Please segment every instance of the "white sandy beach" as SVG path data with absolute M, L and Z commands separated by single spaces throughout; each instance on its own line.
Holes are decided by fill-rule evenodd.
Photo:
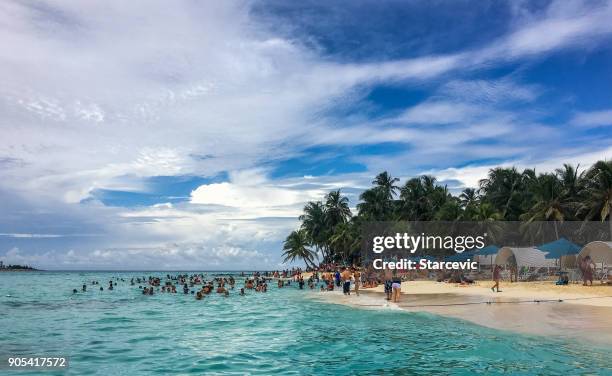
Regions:
M 467 286 L 429 281 L 411 281 L 402 283 L 402 297 L 398 304 L 386 302 L 382 287 L 362 290 L 360 295 L 345 296 L 339 291 L 312 294 L 315 298 L 334 303 L 345 304 L 365 309 L 399 309 L 414 312 L 425 312 L 462 319 L 487 327 L 529 334 L 556 336 L 581 339 L 591 343 L 612 344 L 612 287 L 602 286 L 585 287 L 581 285 L 557 286 L 550 282 L 536 282 L 502 283 L 502 292 L 496 294 L 490 290 L 491 281 L 483 281 L 471 286 Z
M 612 307 L 612 286 L 600 285 L 596 282 L 593 286 L 583 286 L 579 284 L 572 284 L 564 286 L 557 286 L 552 281 L 535 282 L 501 283 L 502 292 L 496 293 L 491 290 L 492 281 L 478 281 L 472 285 L 462 285 L 442 282 L 426 281 L 410 281 L 402 283 L 402 294 L 407 295 L 451 294 L 460 296 L 479 297 L 485 300 L 502 300 L 506 299 L 527 300 L 563 300 L 564 303 L 604 307 Z M 373 289 L 365 289 L 369 291 L 384 292 L 384 287 L 381 285 Z

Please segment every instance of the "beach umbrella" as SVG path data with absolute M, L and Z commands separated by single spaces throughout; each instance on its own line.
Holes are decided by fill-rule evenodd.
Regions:
M 544 256 L 549 259 L 559 259 L 563 256 L 571 255 L 575 255 L 579 253 L 581 248 L 580 246 L 564 238 L 560 238 L 560 239 L 541 245 L 535 248 L 548 253 Z
M 493 261 L 495 256 L 496 256 L 499 249 L 500 248 L 494 245 L 490 245 L 478 250 L 474 250 L 475 257 L 476 256 L 478 256 L 478 260 L 479 268 L 481 264 L 487 265 L 486 262 L 489 261 L 488 265 L 490 266 L 493 265 Z
M 558 260 L 559 266 L 560 268 L 565 267 L 574 267 L 575 265 L 576 256 L 579 252 L 581 248 L 580 246 L 564 238 L 560 238 L 560 239 L 541 245 L 536 248 L 542 251 L 547 252 L 544 258 L 550 259 L 554 259 Z
M 499 249 L 500 248 L 494 245 L 490 245 L 488 246 L 481 248 L 483 249 L 477 250 L 475 251 L 477 255 L 485 256 L 496 255 Z

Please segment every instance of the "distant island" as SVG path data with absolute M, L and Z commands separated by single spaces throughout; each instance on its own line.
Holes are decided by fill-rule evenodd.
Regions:
M 38 271 L 38 269 L 32 267 L 27 265 L 5 265 L 1 260 L 0 263 L 0 272 L 7 271 Z

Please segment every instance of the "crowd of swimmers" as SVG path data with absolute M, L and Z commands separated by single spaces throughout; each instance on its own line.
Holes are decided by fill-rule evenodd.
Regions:
M 296 268 L 279 271 L 265 272 L 255 272 L 251 274 L 239 273 L 242 280 L 238 291 L 238 295 L 244 295 L 250 290 L 259 293 L 266 293 L 272 280 L 276 280 L 276 284 L 279 289 L 293 285 L 302 290 L 306 289 L 324 291 L 332 291 L 336 288 L 342 287 L 344 295 L 350 295 L 352 282 L 355 292 L 358 296 L 361 283 L 361 273 L 358 268 L 341 267 L 333 272 L 313 272 L 305 279 L 301 268 Z M 157 276 L 132 277 L 129 281 L 130 286 L 138 286 L 142 295 L 169 294 L 175 294 L 194 295 L 196 300 L 200 300 L 213 293 L 228 297 L 231 291 L 235 290 L 238 286 L 236 279 L 233 275 L 209 278 L 204 274 L 182 274 L 174 275 L 166 274 L 165 278 Z M 127 279 L 117 277 L 109 280 L 107 290 L 111 291 L 121 283 L 125 283 Z M 104 287 L 100 286 L 100 281 L 93 280 L 89 283 L 104 292 Z M 87 284 L 83 284 L 80 292 L 87 292 Z M 74 294 L 78 293 L 78 289 L 73 289 Z
M 180 292 L 185 295 L 194 295 L 197 300 L 201 300 L 206 296 L 214 292 L 226 297 L 230 295 L 230 291 L 235 290 L 237 282 L 233 275 L 207 279 L 205 274 L 185 274 L 173 275 L 167 274 L 164 280 L 158 276 L 138 277 L 131 278 L 129 282 L 130 286 L 137 286 L 142 291 L 142 295 L 153 295 L 157 293 L 166 294 L 176 294 Z M 244 278 L 243 285 L 237 294 L 244 295 L 246 290 L 251 290 L 264 293 L 268 291 L 268 283 L 273 278 L 271 273 L 265 273 L 256 272 L 249 276 Z M 127 282 L 124 278 L 115 277 L 114 280 L 109 280 L 107 290 L 112 291 L 121 282 Z M 101 282 L 94 280 L 89 283 L 94 286 L 99 286 Z M 87 284 L 83 284 L 80 292 L 87 292 Z M 80 291 L 73 289 L 73 294 L 77 294 Z M 100 285 L 99 290 L 104 292 L 104 288 Z M 240 276 L 245 276 L 243 272 Z
M 122 278 L 116 278 L 115 282 L 112 281 L 114 280 L 109 280 L 107 289 L 112 291 L 119 281 L 125 282 L 126 281 Z M 99 281 L 95 280 L 93 280 L 92 282 L 91 280 L 91 285 L 98 286 L 100 291 L 104 291 L 104 288 L 101 286 L 99 286 Z M 82 293 L 87 291 L 87 284 L 83 284 L 81 288 Z M 73 289 L 74 294 L 78 293 L 78 289 Z
M 388 270 L 373 280 L 364 278 L 368 271 L 357 267 L 338 266 L 334 269 L 328 267 L 322 270 L 313 271 L 305 278 L 302 269 L 296 268 L 279 271 L 246 273 L 234 274 L 242 280 L 237 281 L 234 275 L 209 277 L 205 274 L 180 274 L 174 275 L 166 274 L 165 278 L 157 276 L 141 276 L 129 278 L 129 285 L 141 290 L 142 295 L 173 294 L 193 295 L 196 300 L 201 300 L 212 294 L 228 297 L 235 289 L 238 295 L 244 296 L 248 290 L 260 293 L 267 293 L 270 284 L 274 278 L 277 289 L 294 286 L 301 290 L 333 291 L 342 288 L 343 295 L 351 295 L 352 290 L 358 296 L 361 288 L 372 288 L 384 283 L 386 298 L 391 301 L 399 303 L 402 279 L 395 271 Z M 109 280 L 107 290 L 111 291 L 120 283 L 127 283 L 126 279 L 117 277 Z M 89 283 L 104 292 L 99 280 L 94 280 Z M 87 293 L 87 284 L 83 284 L 81 291 Z M 73 293 L 78 293 L 78 289 L 74 289 Z

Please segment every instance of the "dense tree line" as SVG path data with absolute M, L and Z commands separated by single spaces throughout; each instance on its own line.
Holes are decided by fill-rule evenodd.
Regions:
M 283 255 L 286 261 L 303 260 L 307 266 L 314 266 L 317 261 L 328 262 L 349 262 L 360 247 L 360 228 L 363 223 L 375 221 L 522 221 L 527 223 L 537 221 L 553 221 L 555 225 L 567 221 L 584 221 L 589 220 L 608 221 L 612 235 L 612 161 L 599 161 L 586 170 L 580 171 L 579 167 L 566 164 L 552 173 L 536 173 L 535 169 L 497 168 L 491 169 L 485 179 L 480 180 L 478 188 L 466 188 L 457 196 L 452 195 L 446 186 L 438 184 L 435 177 L 426 175 L 413 178 L 401 184 L 400 180 L 385 171 L 375 177 L 371 187 L 360 194 L 356 215 L 350 211 L 348 199 L 338 190 L 329 192 L 321 201 L 307 202 L 300 218 L 301 228 L 290 233 L 284 242 Z M 317 260 L 320 253 L 322 260 Z
M 3 265 L 2 269 L 13 270 L 35 270 L 34 268 L 26 265 L 16 265 L 11 264 L 7 265 Z

